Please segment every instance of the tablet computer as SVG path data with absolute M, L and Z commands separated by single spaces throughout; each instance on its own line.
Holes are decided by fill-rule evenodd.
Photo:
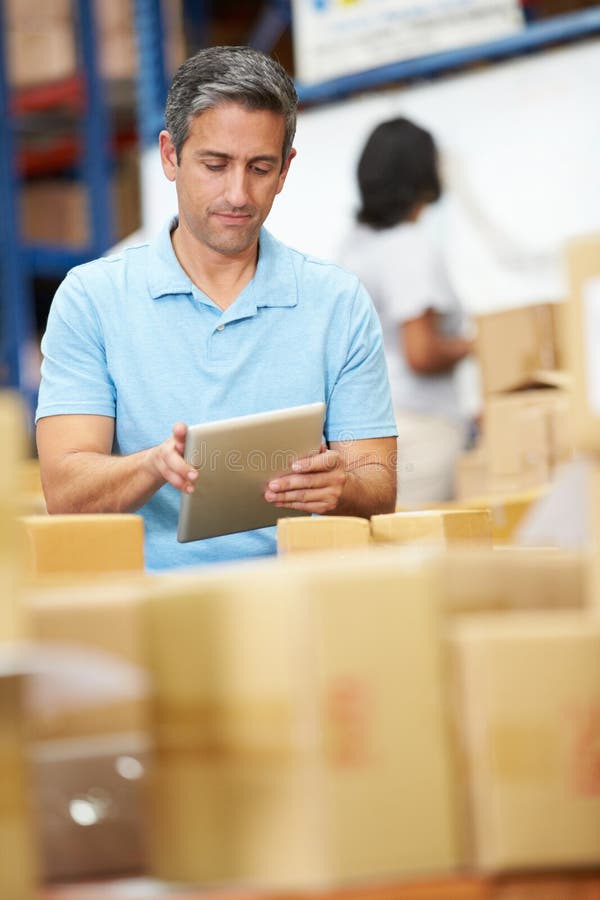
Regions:
M 306 515 L 303 511 L 277 507 L 263 498 L 269 481 L 290 471 L 292 463 L 297 459 L 319 452 L 323 437 L 325 402 L 305 405 L 207 423 L 188 427 L 184 455 L 186 461 L 198 471 L 194 493 L 181 493 L 177 541 L 186 542 L 270 526 L 280 517 Z

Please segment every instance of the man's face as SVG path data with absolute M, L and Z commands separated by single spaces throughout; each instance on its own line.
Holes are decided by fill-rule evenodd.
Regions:
M 203 112 L 192 120 L 178 163 L 168 132 L 162 132 L 160 137 L 161 159 L 166 176 L 176 184 L 180 222 L 196 239 L 214 251 L 228 256 L 243 253 L 256 243 L 259 231 L 271 208 L 274 198 L 281 190 L 295 151 L 291 152 L 282 169 L 282 151 L 284 136 L 284 118 L 271 111 L 246 109 L 236 104 L 226 104 Z

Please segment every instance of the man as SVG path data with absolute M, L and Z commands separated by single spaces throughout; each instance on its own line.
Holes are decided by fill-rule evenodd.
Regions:
M 140 511 L 145 519 L 147 564 L 154 569 L 274 553 L 275 539 L 272 527 L 183 545 L 175 540 L 180 491 L 193 492 L 197 472 L 183 460 L 186 425 L 324 400 L 327 405 L 325 436 L 328 446 L 267 487 L 265 499 L 273 504 L 310 513 L 368 515 L 393 510 L 395 499 L 395 431 L 378 321 L 370 300 L 357 279 L 337 267 L 308 257 L 281 245 L 262 226 L 285 181 L 293 157 L 297 97 L 290 78 L 276 61 L 248 47 L 215 47 L 201 51 L 181 66 L 171 85 L 166 110 L 166 128 L 158 138 L 164 175 L 177 186 L 178 216 L 153 243 L 72 269 L 56 294 L 42 346 L 44 357 L 37 418 L 37 442 L 49 513 Z

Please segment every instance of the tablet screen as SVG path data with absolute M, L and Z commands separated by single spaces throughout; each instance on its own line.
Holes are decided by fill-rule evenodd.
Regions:
M 263 499 L 269 481 L 290 471 L 291 465 L 296 459 L 319 452 L 323 437 L 325 403 L 310 404 L 197 425 L 188 427 L 184 456 L 187 462 L 198 470 L 198 476 L 193 494 L 182 493 L 177 538 L 181 543 L 275 525 L 279 517 L 306 515 L 305 511 L 279 508 Z

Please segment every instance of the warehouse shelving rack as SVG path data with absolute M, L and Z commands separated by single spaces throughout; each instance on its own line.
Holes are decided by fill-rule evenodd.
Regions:
M 62 275 L 73 266 L 102 254 L 114 241 L 114 232 L 110 185 L 110 133 L 108 112 L 98 65 L 96 31 L 93 0 L 74 0 L 76 38 L 78 50 L 78 69 L 74 77 L 41 89 L 25 90 L 13 96 L 6 64 L 6 32 L 3 0 L 0 0 L 0 101 L 1 105 L 0 156 L 4 213 L 0 227 L 2 275 L 0 301 L 2 332 L 2 383 L 21 391 L 34 404 L 35 387 L 27 383 L 27 367 L 24 361 L 25 350 L 34 337 L 32 282 L 34 276 Z M 50 109 L 56 104 L 81 100 L 82 115 L 78 127 L 78 152 L 73 154 L 73 144 L 63 149 L 64 155 L 76 157 L 82 182 L 86 189 L 91 237 L 85 246 L 69 248 L 61 246 L 27 244 L 21 239 L 18 208 L 19 174 L 16 121 L 19 112 Z

